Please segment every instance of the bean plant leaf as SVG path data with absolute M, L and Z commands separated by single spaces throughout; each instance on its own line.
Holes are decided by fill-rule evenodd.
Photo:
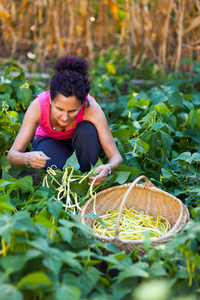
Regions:
M 33 249 L 29 249 L 25 254 L 21 255 L 8 255 L 4 257 L 1 258 L 1 264 L 4 269 L 9 275 L 19 271 L 20 270 L 24 267 L 26 263 L 32 259 L 40 256 L 41 254 L 41 252 L 37 250 Z
M 37 216 L 36 214 L 34 218 L 37 223 L 49 228 L 51 228 L 57 230 L 57 226 L 54 224 L 47 218 L 43 215 L 42 214 L 38 214 Z
M 87 226 L 83 224 L 71 222 L 72 221 L 64 220 L 60 219 L 59 222 L 61 224 L 65 227 L 69 228 L 67 229 L 72 228 L 74 228 L 72 227 L 79 229 L 83 235 L 88 236 L 88 235 L 90 236 L 94 236 L 94 234 L 92 230 Z
M 19 179 L 17 183 L 17 186 L 25 193 L 31 191 L 29 192 L 33 192 L 34 191 L 33 186 L 33 180 L 31 176 L 26 176 L 24 177 Z
M 174 175 L 172 174 L 167 170 L 163 168 L 161 168 L 161 171 L 164 178 L 170 178 Z
M 153 91 L 152 96 L 152 102 L 154 106 L 159 103 L 164 102 L 167 100 L 167 96 L 166 95 L 163 91 L 157 89 Z
M 75 150 L 74 153 L 67 159 L 65 164 L 63 168 L 63 171 L 66 166 L 72 166 L 70 167 L 74 168 L 74 170 L 79 170 L 80 166 L 80 165 L 77 158 L 76 154 Z
M 56 300 L 62 300 L 66 298 L 66 294 L 67 296 L 67 300 L 80 300 L 81 298 L 81 291 L 78 287 L 71 285 L 67 284 L 63 284 L 56 290 L 55 299 Z
M 172 142 L 173 144 L 173 139 L 165 132 L 161 130 L 160 132 L 161 134 L 161 140 L 165 155 L 169 154 L 171 150 Z
M 12 136 L 10 133 L 4 131 L 1 131 L 0 134 L 5 140 L 6 144 L 8 141 Z
M 149 112 L 141 119 L 142 124 L 143 123 L 151 123 L 153 119 L 155 116 L 155 112 L 153 111 Z
M 140 176 L 143 172 L 142 171 L 142 170 L 137 169 L 133 167 L 125 165 L 121 164 L 123 165 L 119 165 L 117 168 L 117 171 L 128 172 L 132 173 L 129 175 L 136 177 Z
M 103 226 L 107 229 L 109 228 L 107 226 L 104 222 L 104 221 L 95 214 L 93 213 L 88 213 L 84 215 L 84 218 L 89 218 L 97 221 Z
M 162 122 L 156 122 L 152 124 L 151 125 L 152 129 L 155 131 L 157 131 L 161 129 L 167 125 Z
M 0 87 L 0 93 L 7 93 L 11 94 L 13 90 L 11 86 L 9 86 L 11 85 L 7 83 L 3 83 Z
M 19 211 L 13 216 L 12 221 L 12 228 L 16 230 L 24 231 L 28 232 L 37 233 L 37 230 L 34 225 L 31 218 L 28 213 L 29 212 L 23 211 Z
M 40 287 L 51 286 L 52 284 L 51 280 L 50 280 L 44 272 L 40 271 L 38 272 L 34 272 L 27 275 L 23 277 L 22 278 L 18 283 L 17 286 L 18 289 L 34 289 Z
M 195 125 L 199 127 L 200 129 L 200 113 L 198 112 L 199 111 L 194 110 L 190 111 L 188 118 L 188 122 L 190 125 L 193 130 L 195 127 Z
M 96 269 L 92 267 L 90 269 L 86 269 L 85 272 L 84 272 L 80 275 L 79 280 L 78 278 L 80 284 L 82 293 L 82 297 L 87 297 L 92 290 L 93 290 L 97 283 L 100 277 L 100 272 Z
M 200 162 L 200 153 L 193 153 L 191 159 L 192 157 L 192 162 Z
M 128 181 L 128 179 L 131 173 L 129 170 L 129 172 L 125 171 L 116 171 L 117 177 L 115 180 L 115 182 L 118 182 L 119 184 L 123 184 Z
M 0 298 L 3 300 L 3 299 L 14 300 L 23 300 L 24 298 L 21 292 L 14 287 L 13 285 L 4 283 L 5 284 L 0 284 Z
M 125 142 L 129 140 L 131 136 L 130 131 L 131 130 L 125 129 L 119 129 L 113 132 L 112 133 L 113 137 L 115 137 L 119 139 L 120 141 Z
M 11 86 L 16 88 L 21 86 L 26 82 L 25 75 L 24 71 L 20 71 L 22 72 L 11 81 Z
M 118 277 L 117 282 L 119 282 L 127 278 L 132 277 L 139 277 L 148 278 L 149 276 L 148 272 L 146 271 L 138 265 L 137 264 L 133 264 L 130 266 L 125 270 L 120 273 Z
M 184 152 L 182 153 L 177 157 L 173 160 L 177 161 L 179 160 L 182 161 L 186 161 L 190 162 L 191 160 L 191 153 L 189 152 Z
M 65 227 L 60 227 L 62 226 L 58 227 L 58 230 L 60 234 L 62 237 L 63 241 L 68 242 L 70 245 L 71 243 L 73 238 L 73 234 L 72 230 Z
M 171 110 L 166 106 L 167 105 L 163 103 L 159 103 L 155 105 L 155 109 L 160 113 L 162 114 L 163 113 L 171 113 Z
M 165 268 L 164 267 L 161 262 L 154 262 L 149 269 L 150 278 L 151 277 L 166 276 L 167 276 L 167 273 Z
M 50 205 L 48 207 L 49 212 L 54 216 L 57 221 L 58 219 L 63 206 L 62 203 L 63 202 L 57 201 L 50 203 Z
M 118 282 L 114 283 L 111 287 L 113 294 L 115 300 L 127 299 L 125 297 L 125 296 L 131 293 L 133 289 L 135 282 L 134 278 L 126 278 L 125 280 Z
M 58 277 L 62 264 L 62 262 L 64 259 L 64 253 L 57 249 L 51 248 L 50 248 L 47 256 L 45 257 L 43 261 L 43 265 L 47 268 L 52 271 L 55 276 Z
M 178 106 L 182 108 L 185 108 L 183 102 L 182 95 L 181 97 L 180 93 L 176 92 L 175 93 L 171 93 L 168 97 L 168 102 L 173 105 L 176 106 Z
M 25 104 L 27 108 L 30 104 L 32 97 L 32 92 L 29 88 L 25 87 L 22 87 L 18 89 L 17 93 L 17 97 L 23 101 Z

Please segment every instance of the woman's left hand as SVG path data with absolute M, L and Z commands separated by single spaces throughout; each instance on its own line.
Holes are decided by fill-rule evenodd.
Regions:
M 94 186 L 93 184 L 94 187 L 98 186 L 104 182 L 106 178 L 109 174 L 110 170 L 110 168 L 108 164 L 104 164 L 106 165 L 100 165 L 97 169 L 96 168 L 94 172 L 99 173 L 97 176 L 93 177 L 89 177 L 89 185 L 91 185 L 95 178 Z

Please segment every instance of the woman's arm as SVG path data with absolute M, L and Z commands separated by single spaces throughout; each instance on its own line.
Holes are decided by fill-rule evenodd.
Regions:
M 44 153 L 35 151 L 27 152 L 25 152 L 25 151 L 33 136 L 37 126 L 40 120 L 40 106 L 37 98 L 30 105 L 26 112 L 24 116 L 23 122 L 19 132 L 9 152 L 7 157 L 9 164 L 13 165 L 14 166 L 26 165 L 28 164 L 35 168 L 43 168 L 45 165 L 47 159 L 50 159 Z
M 99 173 L 95 181 L 95 186 L 96 186 L 104 182 L 110 171 L 110 170 L 113 171 L 116 167 L 122 163 L 122 158 L 117 148 L 114 140 L 109 128 L 107 120 L 105 115 L 103 111 L 99 105 L 95 100 L 94 98 L 90 96 L 89 101 L 89 106 L 86 110 L 84 117 L 84 121 L 85 120 L 92 122 L 95 126 L 98 132 L 99 139 L 102 146 L 108 159 L 108 164 L 102 165 L 98 167 L 95 171 Z M 94 177 L 90 177 L 90 184 L 94 179 Z

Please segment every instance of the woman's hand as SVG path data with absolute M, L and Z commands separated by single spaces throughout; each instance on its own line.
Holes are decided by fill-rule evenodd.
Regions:
M 106 178 L 109 174 L 110 172 L 110 168 L 108 164 L 104 164 L 106 165 L 101 165 L 97 168 L 96 168 L 94 172 L 99 173 L 96 177 L 89 177 L 89 185 L 91 185 L 95 178 L 94 187 L 98 186 L 104 182 Z
M 30 151 L 32 152 L 27 152 L 26 155 L 26 164 L 31 165 L 32 167 L 37 169 L 44 168 L 47 160 L 49 160 L 51 159 L 47 156 L 41 151 Z

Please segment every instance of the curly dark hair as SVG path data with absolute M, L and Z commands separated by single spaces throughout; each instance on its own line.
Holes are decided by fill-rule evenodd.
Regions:
M 55 72 L 51 80 L 50 85 L 50 96 L 53 101 L 57 95 L 60 94 L 64 95 L 66 97 L 74 96 L 84 104 L 86 97 L 89 92 L 90 88 L 90 83 L 88 79 L 88 61 L 82 58 L 70 55 L 66 55 L 59 58 L 54 68 Z

